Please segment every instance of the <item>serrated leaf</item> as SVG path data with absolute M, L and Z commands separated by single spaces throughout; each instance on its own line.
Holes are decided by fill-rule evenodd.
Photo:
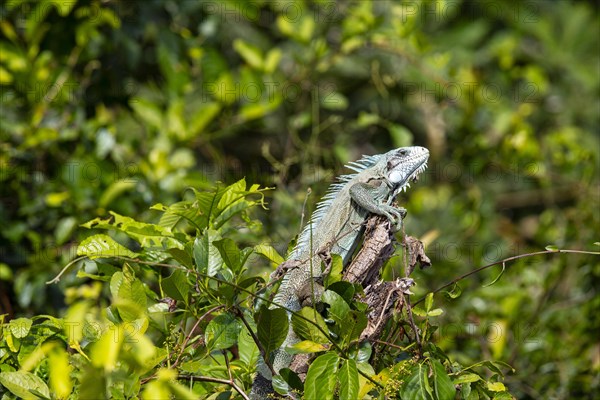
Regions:
M 0 372 L 0 384 L 1 384 L 12 393 L 17 396 L 24 399 L 37 399 L 40 397 L 33 394 L 33 392 L 39 393 L 43 398 L 50 399 L 51 397 L 50 390 L 44 381 L 39 377 L 30 372 L 20 371 L 14 371 L 10 372 Z
M 292 316 L 292 324 L 294 332 L 302 339 L 323 344 L 329 343 L 329 339 L 327 337 L 321 330 L 327 333 L 328 328 L 322 316 L 311 307 L 305 307 L 300 310 L 299 314 L 303 316 L 304 318 L 294 314 Z M 314 324 L 317 324 L 321 329 L 320 331 Z
M 176 300 L 184 301 L 187 305 L 188 304 L 191 286 L 188 280 L 187 274 L 184 271 L 177 269 L 168 277 L 162 280 L 161 285 L 163 290 L 166 295 Z
M 239 322 L 234 315 L 227 313 L 223 313 L 211 320 L 206 329 L 205 334 L 205 340 L 209 351 L 215 350 L 226 349 L 236 344 L 238 339 L 239 334 L 241 327 Z
M 338 380 L 340 385 L 339 398 L 341 400 L 354 400 L 358 398 L 359 382 L 357 366 L 355 361 L 351 359 L 342 360 L 338 373 Z
M 263 346 L 267 355 L 269 355 L 275 350 L 279 348 L 283 343 L 288 333 L 289 323 L 287 313 L 284 309 L 278 308 L 274 309 L 270 309 L 266 307 L 262 307 L 256 317 L 257 329 L 257 335 L 259 340 Z
M 307 399 L 332 400 L 334 395 L 339 362 L 339 358 L 337 354 L 333 352 L 329 352 L 318 357 L 312 362 L 308 370 L 304 386 L 304 397 Z
M 83 240 L 79 245 L 77 249 L 77 256 L 86 256 L 91 259 L 102 258 L 115 258 L 120 257 L 135 258 L 139 255 L 118 243 L 108 235 L 102 234 L 94 235 Z
M 453 383 L 442 364 L 437 360 L 433 359 L 431 362 L 432 367 L 433 379 L 434 397 L 438 400 L 454 400 L 456 393 L 456 389 Z

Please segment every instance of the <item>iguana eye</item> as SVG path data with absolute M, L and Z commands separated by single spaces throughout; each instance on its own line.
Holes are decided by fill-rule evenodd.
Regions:
M 405 156 L 409 153 L 408 152 L 406 149 L 402 149 L 398 151 L 398 155 Z

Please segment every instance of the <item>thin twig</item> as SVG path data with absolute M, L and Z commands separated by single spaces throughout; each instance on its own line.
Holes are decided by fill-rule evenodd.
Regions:
M 437 293 L 442 290 L 450 286 L 455 284 L 464 279 L 479 272 L 494 266 L 522 258 L 545 254 L 570 253 L 584 254 L 593 255 L 600 255 L 600 252 L 587 251 L 583 250 L 560 249 L 556 250 L 547 250 L 523 254 L 514 256 L 498 261 L 485 265 L 462 275 L 458 277 L 438 288 L 431 293 Z M 425 296 L 412 304 L 413 306 L 423 301 L 427 297 Z
M 253 331 L 248 323 L 244 317 L 242 311 L 237 308 L 235 310 L 238 317 L 240 318 L 250 334 L 253 340 L 256 344 L 262 356 L 265 363 L 273 375 L 277 375 L 271 363 L 270 363 L 268 355 L 267 356 L 266 351 L 256 335 Z
M 407 296 L 403 293 L 401 293 L 403 299 L 406 306 L 407 314 L 409 318 L 409 322 L 413 331 L 415 335 L 415 339 L 419 351 L 419 355 L 422 355 L 422 347 L 419 335 L 419 333 L 418 329 L 415 324 L 411 305 L 407 298 Z
M 178 364 L 187 344 L 191 338 L 191 336 L 201 321 L 209 315 L 218 310 L 224 307 L 224 305 L 219 305 L 214 307 L 209 310 L 199 318 L 186 336 L 183 343 L 182 342 L 181 350 L 171 368 L 173 368 L 178 365 Z

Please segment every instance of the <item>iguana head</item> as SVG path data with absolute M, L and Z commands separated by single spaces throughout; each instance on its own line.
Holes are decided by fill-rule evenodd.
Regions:
M 422 172 L 426 169 L 429 156 L 429 152 L 426 148 L 418 146 L 404 147 L 393 150 L 384 154 L 382 158 L 379 162 L 385 162 L 385 166 L 382 165 L 383 169 L 383 175 L 387 183 L 392 190 L 394 196 L 402 190 L 406 190 L 410 185 L 410 181 L 415 181 Z

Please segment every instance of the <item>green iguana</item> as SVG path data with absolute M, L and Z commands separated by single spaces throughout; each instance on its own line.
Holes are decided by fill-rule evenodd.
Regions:
M 340 176 L 338 182 L 331 185 L 327 193 L 318 205 L 310 220 L 299 236 L 297 244 L 288 257 L 288 262 L 293 261 L 294 268 L 287 270 L 273 302 L 295 311 L 300 311 L 307 287 L 310 293 L 315 286 L 314 279 L 321 276 L 321 254 L 326 253 L 337 254 L 342 257 L 343 265 L 347 266 L 357 246 L 361 241 L 365 222 L 370 213 L 386 216 L 389 220 L 397 225 L 401 224 L 406 211 L 402 208 L 395 208 L 391 204 L 398 193 L 410 187 L 410 181 L 415 180 L 427 166 L 429 152 L 426 148 L 415 146 L 396 149 L 381 155 L 365 156 L 358 161 L 349 163 L 348 167 L 356 173 Z M 273 391 L 271 383 L 272 373 L 261 359 L 251 393 L 251 399 L 263 399 Z M 290 324 L 288 335 L 281 347 L 272 354 L 273 369 L 277 374 L 281 368 L 289 367 L 292 357 L 285 349 L 299 341 Z

